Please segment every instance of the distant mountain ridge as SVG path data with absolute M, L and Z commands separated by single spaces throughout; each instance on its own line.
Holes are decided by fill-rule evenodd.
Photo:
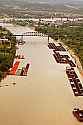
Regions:
M 30 5 L 34 6 L 34 5 L 38 4 L 39 5 L 40 3 L 40 7 L 42 5 L 43 6 L 48 5 L 49 6 L 53 6 L 54 7 L 55 5 L 55 9 L 57 5 L 60 9 L 61 6 L 63 6 L 74 9 L 79 8 L 83 8 L 83 0 L 2 0 L 4 1 L 0 0 L 0 7 L 7 6 L 7 5 L 10 6 L 19 6 L 20 7 Z
M 75 4 L 79 4 L 83 3 L 83 0 L 2 0 L 4 1 L 0 0 L 0 4 L 2 2 L 3 3 L 7 2 L 5 3 L 9 2 L 7 3 L 11 2 L 10 3 L 20 2 L 24 2 L 29 3 L 27 2 L 32 3 L 41 3 L 45 4 L 43 3 L 48 4 L 69 4 L 67 3 L 73 4 L 71 3 Z
M 28 13 L 28 15 L 33 15 L 31 14 L 35 15 L 37 14 L 38 16 L 43 15 L 50 15 L 48 14 L 54 12 L 69 13 L 78 14 L 83 15 L 83 0 L 2 0 L 4 1 L 0 0 L 0 11 L 2 15 L 6 13 L 10 15 L 14 14 L 15 15 L 23 15 Z

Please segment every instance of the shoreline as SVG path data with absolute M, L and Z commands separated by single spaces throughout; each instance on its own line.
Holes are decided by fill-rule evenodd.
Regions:
M 83 70 L 82 65 L 80 61 L 78 56 L 77 56 L 73 50 L 63 43 L 64 42 L 59 41 L 67 50 L 69 52 L 71 56 L 75 61 L 77 67 L 82 77 L 83 77 Z

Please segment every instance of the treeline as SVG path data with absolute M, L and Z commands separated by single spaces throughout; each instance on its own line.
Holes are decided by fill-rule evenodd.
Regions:
M 15 25 L 25 26 L 29 25 L 27 26 L 33 26 L 34 24 L 34 22 L 33 21 L 25 20 L 14 20 L 11 22 Z
M 46 24 L 47 25 L 41 25 L 38 27 L 36 27 L 36 30 L 40 32 L 42 32 L 46 34 L 47 33 L 49 33 L 49 36 L 53 38 L 55 40 L 59 40 L 57 39 L 61 40 L 61 41 L 75 52 L 79 58 L 83 68 L 83 24 L 73 25 L 65 24 L 60 26 L 54 27 L 56 26 L 50 26 Z
M 8 30 L 4 28 L 0 27 L 0 82 L 1 80 L 4 76 L 9 70 L 9 69 L 12 65 L 13 63 L 16 51 L 16 46 L 15 48 L 16 42 L 16 38 L 12 36 L 14 35 Z M 2 40 L 1 42 L 1 38 L 2 39 L 8 39 L 9 44 L 9 46 L 7 42 L 7 45 L 5 40 L 5 42 Z

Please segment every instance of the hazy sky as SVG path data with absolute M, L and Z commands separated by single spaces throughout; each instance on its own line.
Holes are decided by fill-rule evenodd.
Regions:
M 83 1 L 83 0 L 17 0 L 20 1 L 25 1 L 29 2 L 27 1 L 32 2 L 40 2 L 38 1 L 43 2 L 64 2 L 77 1 Z M 9 1 L 7 0 L 0 0 L 1 1 Z M 13 1 L 15 0 L 10 0 Z
M 41 3 L 48 3 L 52 4 L 56 3 L 54 4 L 59 3 L 59 4 L 62 3 L 69 3 L 73 1 L 74 3 L 78 3 L 83 2 L 83 0 L 0 0 L 1 1 L 12 1 L 10 2 L 14 1 L 12 2 L 17 1 L 26 1 L 32 3 L 38 3 L 36 2 Z
M 57 2 L 61 3 L 66 2 L 70 2 L 75 1 L 73 2 L 79 1 L 83 1 L 83 0 L 18 0 L 16 1 L 21 1 L 34 2 L 42 2 L 40 3 L 45 2 L 49 3 L 47 2 L 53 3 L 51 2 L 55 3 Z M 10 0 L 0 0 L 1 1 L 8 1 Z M 12 0 L 10 1 L 15 1 L 16 0 Z
M 48 3 L 62 3 L 69 2 L 67 3 L 74 1 L 75 2 L 79 1 L 83 1 L 83 0 L 26 0 L 24 1 L 35 2 Z M 19 0 L 19 1 L 20 1 L 21 0 Z

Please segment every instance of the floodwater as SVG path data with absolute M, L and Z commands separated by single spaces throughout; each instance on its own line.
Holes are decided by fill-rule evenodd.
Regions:
M 66 65 L 57 64 L 54 59 L 52 55 L 53 51 L 49 50 L 47 45 L 48 43 L 48 38 L 44 37 L 40 37 L 34 36 L 36 37 L 24 37 L 25 42 L 26 41 L 25 45 L 21 46 L 19 50 L 18 49 L 16 53 L 23 54 L 25 55 L 26 59 L 25 59 L 27 63 L 30 63 L 30 67 L 29 69 L 28 76 L 23 77 L 15 76 L 9 76 L 4 80 L 0 84 L 4 86 L 0 89 L 0 125 L 82 125 L 83 123 L 78 122 L 76 118 L 73 116 L 72 112 L 73 108 L 74 108 L 78 107 L 83 109 L 83 97 L 75 97 L 72 90 L 69 82 L 66 75 L 65 71 Z M 27 27 L 16 26 L 16 27 L 12 25 L 5 25 L 12 33 L 17 34 L 15 33 L 21 34 L 28 31 L 33 31 L 33 30 Z M 13 82 L 16 82 L 16 85 L 12 85 Z M 5 86 L 6 84 L 10 86 Z M 79 74 L 78 70 L 77 73 Z M 52 41 L 51 38 L 50 41 Z

